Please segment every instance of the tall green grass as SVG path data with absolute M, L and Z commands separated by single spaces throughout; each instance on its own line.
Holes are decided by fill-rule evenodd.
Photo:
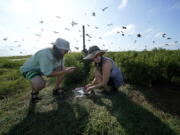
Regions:
M 12 95 L 22 91 L 26 89 L 28 85 L 27 81 L 23 78 L 19 70 L 19 68 L 22 64 L 25 61 L 13 61 L 9 59 L 5 58 L 0 58 L 0 99 L 1 99 L 9 95 Z

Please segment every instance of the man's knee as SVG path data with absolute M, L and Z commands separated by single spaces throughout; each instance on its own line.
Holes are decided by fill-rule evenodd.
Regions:
M 31 81 L 33 89 L 37 90 L 41 90 L 41 89 L 45 88 L 46 83 L 44 79 L 41 77 L 36 77 L 31 80 Z

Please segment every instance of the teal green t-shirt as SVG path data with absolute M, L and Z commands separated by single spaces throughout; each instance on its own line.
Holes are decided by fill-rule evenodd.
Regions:
M 25 62 L 20 68 L 21 73 L 27 72 L 30 71 L 34 71 L 39 72 L 43 75 L 47 76 L 51 74 L 54 70 L 55 69 L 60 66 L 64 67 L 64 59 L 60 60 L 61 61 L 56 61 L 54 57 L 53 58 L 52 49 L 50 48 L 46 48 L 41 50 L 36 53 Z

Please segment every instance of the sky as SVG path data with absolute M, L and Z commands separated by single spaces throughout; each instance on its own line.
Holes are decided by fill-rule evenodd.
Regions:
M 163 48 L 173 50 L 180 49 L 180 30 L 179 26 L 180 22 L 180 0 L 0 0 L 0 56 L 8 56 L 31 55 L 43 48 L 52 47 L 52 43 L 58 38 L 63 38 L 69 41 L 71 50 L 73 52 L 81 51 L 83 46 L 82 31 L 82 26 L 85 25 L 85 33 L 86 49 L 93 45 L 97 45 L 102 49 L 106 49 L 109 51 L 124 51 L 133 50 L 140 51 L 145 49 L 150 50 L 154 48 Z M 140 33 L 141 37 L 136 36 Z

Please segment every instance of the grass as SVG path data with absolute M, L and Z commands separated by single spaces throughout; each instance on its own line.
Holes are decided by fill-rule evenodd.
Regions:
M 87 96 L 80 98 L 74 98 L 73 94 L 71 90 L 76 86 L 80 86 L 83 84 L 73 84 L 75 85 L 65 84 L 66 92 L 64 96 L 52 97 L 52 91 L 54 81 L 46 78 L 48 83 L 46 88 L 39 93 L 43 100 L 36 104 L 30 104 L 30 96 L 31 90 L 27 81 L 25 81 L 18 71 L 19 65 L 24 61 L 8 62 L 6 61 L 0 64 L 0 78 L 1 82 L 0 89 L 0 96 L 2 97 L 0 100 L 0 135 L 74 135 L 176 135 L 180 134 L 180 98 L 179 89 L 177 90 L 171 87 L 162 86 L 154 88 L 144 88 L 126 84 L 120 88 L 117 92 L 107 95 L 95 91 L 95 95 Z M 12 71 L 13 63 L 15 66 Z M 79 75 L 82 71 L 78 71 Z
M 40 93 L 43 98 L 38 104 L 34 105 L 29 102 L 30 96 L 30 90 L 27 90 L 10 97 L 4 99 L 0 101 L 1 106 L 0 109 L 0 134 L 5 135 L 30 135 L 34 134 L 39 135 L 53 135 L 57 134 L 66 135 L 81 135 L 79 134 L 88 135 L 100 135 L 98 134 L 107 135 L 120 135 L 118 134 L 127 135 L 158 135 L 156 134 L 165 135 L 173 135 L 180 134 L 180 120 L 178 115 L 173 115 L 167 112 L 163 111 L 159 108 L 154 107 L 145 97 L 143 93 L 135 87 L 133 87 L 127 84 L 120 88 L 118 92 L 110 95 L 106 95 L 98 93 L 92 96 L 83 97 L 78 99 L 74 98 L 70 90 L 66 92 L 64 96 L 57 97 L 53 97 L 51 92 L 52 86 L 51 84 Z M 148 93 L 148 90 L 143 90 Z

